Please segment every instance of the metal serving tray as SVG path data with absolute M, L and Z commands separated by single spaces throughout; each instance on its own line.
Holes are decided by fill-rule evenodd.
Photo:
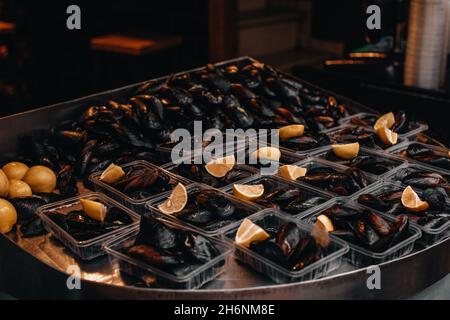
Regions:
M 107 298 L 118 299 L 291 299 L 378 299 L 405 298 L 423 289 L 447 275 L 450 271 L 450 238 L 425 249 L 417 248 L 407 256 L 379 265 L 381 273 L 381 290 L 369 290 L 366 285 L 367 278 L 371 275 L 366 268 L 356 269 L 348 265 L 344 265 L 332 274 L 324 278 L 298 283 L 276 285 L 268 279 L 254 273 L 248 268 L 239 264 L 232 258 L 228 260 L 225 273 L 216 280 L 198 290 L 184 290 L 156 289 L 140 287 L 131 279 L 120 275 L 118 266 L 111 266 L 105 256 L 88 263 L 78 260 L 50 235 L 27 239 L 21 239 L 17 234 L 11 233 L 6 236 L 0 234 L 0 290 L 18 298 L 91 299 Z M 3 154 L 15 150 L 18 137 L 31 129 L 44 128 L 56 122 L 72 118 L 80 114 L 86 105 L 107 99 L 120 99 L 134 90 L 139 84 L 129 86 L 7 117 L 0 119 L 0 150 Z M 287 75 L 289 77 L 306 85 L 332 95 L 351 106 L 355 112 L 375 112 L 357 103 Z M 80 269 L 81 290 L 67 288 L 67 281 L 75 266 Z M 241 62 L 251 58 L 244 57 L 220 63 L 220 65 Z

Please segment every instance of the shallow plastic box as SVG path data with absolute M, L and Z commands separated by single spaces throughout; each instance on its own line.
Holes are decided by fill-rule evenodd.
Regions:
M 374 124 L 377 118 L 381 116 L 381 114 L 380 114 L 361 112 L 345 118 L 339 120 L 338 122 L 341 124 L 357 124 L 353 122 L 353 121 L 357 119 L 362 119 L 362 120 L 366 119 L 375 118 L 374 123 L 372 124 Z M 414 126 L 409 131 L 402 134 L 399 134 L 399 137 L 404 138 L 410 137 L 418 134 L 427 130 L 428 130 L 428 125 L 421 123 L 414 123 Z M 368 127 L 372 127 L 374 125 L 372 125 Z
M 437 228 L 432 228 L 424 227 L 416 223 L 410 222 L 415 225 L 421 230 L 422 236 L 419 241 L 422 245 L 428 246 L 433 244 L 437 242 L 450 236 L 450 220 L 441 226 Z M 380 182 L 367 189 L 366 192 L 376 196 L 386 192 L 397 190 L 400 191 L 407 187 L 397 182 Z M 420 188 L 413 188 L 418 194 L 420 196 L 422 192 Z M 380 212 L 380 210 L 368 207 L 374 211 Z M 353 200 L 357 203 L 357 196 Z M 390 216 L 395 217 L 395 215 L 387 214 Z M 450 200 L 448 203 L 450 204 Z M 363 206 L 365 205 L 359 204 Z
M 421 231 L 414 223 L 409 225 L 410 236 L 401 242 L 383 252 L 374 252 L 355 244 L 346 241 L 349 245 L 350 249 L 347 255 L 347 258 L 350 263 L 358 267 L 364 267 L 378 264 L 392 260 L 408 254 L 413 250 L 416 240 L 421 237 Z M 311 224 L 315 223 L 317 217 L 326 209 L 338 204 L 344 205 L 344 206 L 356 209 L 363 209 L 365 208 L 347 199 L 337 198 L 328 203 L 327 208 L 322 208 L 311 212 L 299 219 L 302 221 Z M 392 223 L 396 220 L 392 217 L 381 213 L 379 214 L 386 220 L 391 223 Z
M 325 256 L 321 259 L 307 266 L 303 269 L 298 271 L 289 270 L 243 246 L 235 244 L 235 255 L 239 260 L 248 265 L 255 270 L 265 275 L 270 278 L 276 283 L 285 283 L 298 282 L 316 279 L 325 276 L 337 268 L 341 265 L 342 257 L 348 252 L 349 248 L 345 242 L 332 236 L 330 244 L 325 250 Z M 251 217 L 249 219 L 266 230 L 278 230 L 282 224 L 290 222 L 296 223 L 302 234 L 305 235 L 311 232 L 312 226 L 304 225 L 271 209 L 266 209 Z M 226 233 L 226 238 L 233 244 L 237 228 Z
M 384 177 L 401 165 L 406 162 L 405 159 L 388 154 L 384 152 L 380 152 L 369 148 L 364 147 L 360 147 L 358 156 L 366 156 L 373 157 L 377 161 L 382 161 L 389 165 L 390 169 L 382 173 L 379 173 L 368 170 L 361 170 L 367 173 L 373 175 L 378 177 L 376 178 L 382 178 Z M 339 159 L 336 155 L 335 157 L 332 150 L 332 146 L 326 146 L 315 151 L 310 154 L 311 156 L 323 159 L 329 161 L 347 166 L 349 166 L 349 160 Z M 326 157 L 331 154 L 333 158 Z
M 141 214 L 145 211 L 145 203 L 151 199 L 156 197 L 162 193 L 158 193 L 143 199 L 135 199 L 121 192 L 112 186 L 99 180 L 102 172 L 95 172 L 88 178 L 94 185 L 95 191 L 103 193 L 109 196 L 125 206 Z M 186 186 L 192 183 L 192 182 L 185 178 L 180 177 L 171 173 L 164 169 L 142 160 L 138 160 L 121 166 L 126 173 L 133 168 L 147 168 L 153 170 L 159 170 L 167 174 L 170 178 L 170 185 L 174 186 L 180 182 Z
M 312 196 L 308 198 L 317 197 L 321 197 L 325 200 L 320 204 L 318 206 L 323 206 L 333 197 L 331 193 L 312 187 L 306 184 L 301 183 L 284 179 L 278 176 L 266 176 L 258 175 L 241 181 L 238 183 L 245 184 L 258 184 L 264 179 L 269 179 L 273 181 L 274 185 L 281 189 L 284 188 L 293 187 L 300 190 L 301 194 L 307 194 Z M 303 211 L 298 211 L 297 213 L 293 214 L 282 209 L 279 210 L 292 218 L 296 218 L 306 213 L 310 210 L 317 207 L 315 206 L 311 208 Z M 233 186 L 229 186 L 223 189 L 223 191 L 233 195 Z M 265 204 L 261 204 L 257 201 L 255 201 L 250 203 L 252 203 L 262 208 L 266 208 Z
M 441 169 L 450 170 L 450 153 L 449 155 L 450 150 L 445 148 L 433 145 L 430 145 L 414 141 L 405 141 L 405 142 L 392 147 L 385 151 L 398 156 L 407 158 L 409 162 L 414 162 L 430 166 L 438 170 Z M 439 164 L 419 161 L 412 158 L 407 155 L 403 157 L 402 153 L 407 150 L 410 145 L 417 144 L 430 149 L 442 155 L 442 158 L 446 158 L 449 160 L 443 164 Z
M 139 232 L 139 227 L 136 227 L 113 240 L 105 243 L 104 250 L 108 253 L 111 265 L 118 264 L 121 271 L 131 276 L 142 280 L 144 283 L 151 284 L 156 287 L 175 289 L 196 289 L 213 280 L 224 271 L 227 258 L 233 251 L 232 246 L 226 242 L 213 238 L 207 237 L 216 247 L 220 251 L 220 255 L 184 276 L 177 276 L 145 263 L 137 260 L 120 251 L 131 246 L 134 242 Z M 168 220 L 162 219 L 166 225 L 177 229 L 197 233 L 193 230 L 182 226 Z
M 208 228 L 204 228 L 195 225 L 176 217 L 176 214 L 170 215 L 164 214 L 158 209 L 158 205 L 165 201 L 169 197 L 171 192 L 167 192 L 147 202 L 145 207 L 147 213 L 152 213 L 157 217 L 161 217 L 175 222 L 181 225 L 187 226 L 192 229 L 209 236 L 222 236 L 226 231 L 235 226 L 240 224 L 244 217 L 239 219 L 215 225 Z M 261 209 L 261 207 L 255 205 L 247 202 L 242 201 L 220 190 L 202 184 L 194 183 L 186 188 L 188 196 L 189 197 L 193 194 L 203 190 L 212 190 L 223 196 L 237 206 L 249 213 L 246 217 L 253 215 Z
M 115 201 L 100 193 L 90 193 L 61 201 L 52 203 L 39 208 L 37 213 L 42 220 L 46 230 L 53 234 L 53 236 L 63 243 L 65 247 L 69 249 L 83 260 L 91 260 L 106 253 L 102 249 L 102 245 L 109 240 L 117 238 L 117 236 L 138 225 L 140 217 L 134 212 Z M 89 240 L 82 241 L 78 241 L 47 216 L 51 212 L 58 212 L 66 214 L 74 210 L 81 210 L 82 207 L 79 201 L 81 199 L 87 199 L 102 202 L 107 208 L 114 207 L 118 207 L 130 216 L 134 222 L 129 225 Z
M 343 172 L 349 168 L 346 166 L 342 165 L 318 158 L 314 157 L 309 158 L 294 164 L 300 167 L 303 167 L 307 169 L 306 176 L 310 170 L 314 168 L 321 167 L 326 167 L 334 169 L 338 172 Z M 310 185 L 316 189 L 323 190 L 328 193 L 335 196 L 344 197 L 351 196 L 351 194 L 345 195 L 338 194 L 323 188 L 308 183 L 303 181 L 300 177 L 297 181 L 305 184 Z M 378 178 L 375 176 L 361 171 L 366 177 L 368 181 L 368 185 L 366 187 L 362 188 L 352 194 L 360 192 L 369 186 L 373 183 L 376 182 Z

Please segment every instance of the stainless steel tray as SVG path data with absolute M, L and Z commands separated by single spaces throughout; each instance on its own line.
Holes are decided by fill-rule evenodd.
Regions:
M 379 265 L 381 273 L 381 290 L 371 290 L 367 289 L 367 280 L 370 275 L 366 268 L 356 269 L 348 265 L 343 266 L 331 276 L 313 281 L 282 285 L 275 285 L 263 276 L 256 274 L 246 267 L 241 265 L 232 258 L 228 260 L 226 272 L 216 280 L 199 290 L 181 290 L 153 289 L 134 286 L 132 280 L 124 277 L 120 274 L 117 266 L 111 266 L 106 258 L 101 258 L 89 263 L 84 263 L 77 260 L 56 240 L 49 235 L 28 239 L 20 239 L 16 234 L 0 235 L 0 290 L 19 298 L 122 299 L 288 299 L 380 299 L 405 298 L 423 289 L 447 275 L 450 271 L 450 238 L 425 249 L 418 248 L 410 255 Z M 4 153 L 14 151 L 17 144 L 17 138 L 31 129 L 44 128 L 54 123 L 78 116 L 86 105 L 108 98 L 120 99 L 140 84 L 136 84 L 122 88 L 50 106 L 0 119 L 0 151 Z M 69 290 L 67 286 L 68 273 L 67 268 L 74 265 L 81 269 L 81 289 Z M 330 93 L 361 111 L 373 111 L 368 108 L 337 95 Z M 244 57 L 237 60 L 224 62 L 224 64 L 248 58 Z M 323 92 L 329 92 L 319 88 Z

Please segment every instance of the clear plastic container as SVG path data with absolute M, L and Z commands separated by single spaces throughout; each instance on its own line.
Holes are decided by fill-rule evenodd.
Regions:
M 127 195 L 108 184 L 103 182 L 99 179 L 102 173 L 103 172 L 95 172 L 88 178 L 94 185 L 95 191 L 104 193 L 122 204 L 141 214 L 145 211 L 145 203 L 163 193 L 164 192 L 157 193 L 142 199 L 133 198 Z M 145 168 L 151 170 L 158 170 L 169 176 L 170 179 L 169 184 L 173 188 L 176 184 L 181 183 L 185 185 L 193 183 L 187 179 L 177 176 L 161 168 L 142 160 L 138 160 L 121 166 L 125 173 L 132 169 Z
M 242 201 L 218 189 L 212 188 L 202 184 L 194 183 L 187 187 L 188 198 L 204 190 L 211 190 L 224 197 L 233 203 L 236 209 L 240 209 L 239 214 L 236 210 L 234 214 L 226 219 L 220 219 L 216 220 L 211 224 L 206 226 L 196 225 L 180 218 L 175 214 L 169 215 L 162 213 L 157 207 L 162 203 L 170 196 L 170 192 L 165 193 L 155 198 L 148 202 L 145 207 L 147 213 L 151 213 L 158 217 L 162 217 L 166 219 L 172 220 L 181 225 L 185 225 L 192 229 L 209 236 L 219 236 L 223 235 L 225 231 L 240 223 L 245 218 L 254 214 L 262 208 L 250 203 Z M 178 214 L 179 216 L 183 211 Z
M 376 150 L 380 150 L 380 151 L 389 149 L 391 146 L 385 144 L 380 141 L 373 128 L 358 126 L 346 124 L 323 132 L 328 135 L 332 143 L 346 143 L 357 142 L 353 139 L 343 139 L 339 138 L 339 134 L 344 131 L 356 128 L 362 128 L 365 133 L 372 134 L 375 146 L 370 144 L 366 145 L 360 142 L 360 145 L 372 149 Z M 404 138 L 399 135 L 396 145 L 403 143 L 408 138 Z
M 369 127 L 373 127 L 376 121 L 381 115 L 379 114 L 362 112 L 339 120 L 339 124 L 345 124 L 360 125 L 360 122 L 358 122 L 358 118 L 369 123 Z M 411 127 L 409 131 L 398 135 L 403 138 L 414 136 L 429 129 L 427 124 L 421 123 L 413 122 Z
M 400 157 L 398 157 L 384 153 L 385 152 L 379 152 L 369 148 L 363 147 L 360 148 L 358 156 L 369 157 L 375 161 L 381 163 L 387 170 L 384 171 L 382 167 L 376 167 L 376 166 L 372 168 L 361 165 L 351 165 L 351 160 L 345 160 L 340 158 L 335 155 L 332 150 L 332 146 L 327 146 L 318 150 L 311 152 L 311 156 L 327 160 L 336 163 L 352 167 L 356 167 L 365 172 L 376 176 L 379 178 L 383 178 L 391 172 L 396 170 L 400 166 L 405 163 L 405 160 Z
M 37 213 L 40 217 L 46 230 L 53 234 L 53 236 L 63 243 L 65 247 L 72 251 L 72 252 L 83 260 L 91 260 L 106 253 L 102 249 L 102 245 L 109 240 L 117 237 L 124 232 L 138 225 L 140 217 L 134 212 L 115 201 L 100 193 L 90 193 L 84 195 L 49 204 L 39 208 Z M 134 223 L 113 231 L 91 239 L 83 241 L 79 241 L 75 239 L 66 231 L 48 217 L 48 213 L 57 212 L 67 214 L 74 210 L 82 210 L 82 208 L 79 199 L 87 199 L 102 202 L 107 208 L 116 207 L 120 209 L 130 216 Z
M 358 267 L 363 267 L 378 264 L 392 260 L 408 254 L 413 250 L 415 242 L 421 237 L 421 230 L 414 224 L 409 223 L 409 235 L 407 238 L 388 249 L 383 252 L 374 252 L 351 242 L 346 241 L 349 245 L 350 249 L 347 256 L 350 263 Z M 302 217 L 300 221 L 310 224 L 314 224 L 318 216 L 326 209 L 336 205 L 342 205 L 350 208 L 363 210 L 365 207 L 359 205 L 348 199 L 338 198 L 328 203 L 327 208 L 317 209 Z M 396 220 L 391 216 L 379 213 L 383 218 L 391 224 Z
M 411 223 L 417 226 L 422 232 L 422 236 L 419 242 L 424 245 L 427 246 L 431 245 L 437 242 L 450 236 L 450 220 L 437 228 L 433 228 L 421 226 L 420 224 L 412 222 Z M 366 193 L 371 194 L 375 196 L 388 192 L 393 191 L 402 191 L 407 187 L 397 182 L 389 182 L 385 181 L 376 184 L 366 190 Z M 393 217 L 396 215 L 386 213 L 371 207 L 367 205 L 359 204 L 365 206 L 376 212 L 381 212 Z M 422 190 L 418 188 L 413 188 L 420 197 L 422 194 Z M 353 200 L 358 203 L 358 197 L 354 197 Z M 450 209 L 450 201 L 447 201 L 448 205 Z
M 334 169 L 337 172 L 343 172 L 349 168 L 345 166 L 335 163 L 318 158 L 311 157 L 303 161 L 296 163 L 297 166 L 307 168 L 306 175 L 308 177 L 308 172 L 316 168 L 322 167 Z M 302 180 L 302 178 L 299 178 L 298 181 L 312 186 L 317 189 L 323 190 L 330 194 L 334 196 L 338 196 L 345 197 L 353 195 L 351 194 L 340 194 L 328 189 L 327 187 L 314 185 Z M 373 175 L 365 173 L 361 171 L 362 174 L 366 177 L 368 184 L 363 188 L 361 188 L 353 193 L 358 193 L 373 183 L 377 181 L 377 177 Z
M 409 161 L 424 164 L 432 167 L 438 170 L 441 169 L 450 170 L 450 153 L 449 155 L 450 149 L 444 148 L 437 146 L 424 144 L 419 142 L 411 141 L 407 141 L 403 143 L 392 147 L 386 150 L 388 152 L 395 155 L 407 158 Z M 427 148 L 433 151 L 433 153 L 437 153 L 443 159 L 448 159 L 441 163 L 431 162 L 423 162 L 410 157 L 407 153 L 407 149 L 411 144 L 416 144 L 423 147 Z
M 108 241 L 104 246 L 104 250 L 109 254 L 110 263 L 114 266 L 118 265 L 121 272 L 138 279 L 153 287 L 172 289 L 196 289 L 213 280 L 224 271 L 227 258 L 233 251 L 233 247 L 229 243 L 213 238 L 208 238 L 220 252 L 218 256 L 184 276 L 178 276 L 145 263 L 123 253 L 123 250 L 133 245 L 139 232 L 139 226 L 123 234 L 111 241 Z M 179 225 L 170 221 L 164 220 L 166 225 L 179 230 L 197 233 L 193 230 Z
M 437 173 L 441 175 L 450 183 L 450 170 L 439 169 L 431 166 L 426 165 L 419 163 L 407 162 L 387 174 L 384 178 L 384 180 L 389 181 L 395 181 L 400 183 L 404 183 L 397 175 L 403 171 L 407 171 L 408 173 L 419 172 L 424 172 Z M 411 186 L 421 188 L 421 185 L 416 185 L 412 184 Z
M 264 176 L 259 175 L 243 180 L 238 183 L 243 184 L 251 184 L 249 185 L 260 184 L 264 180 L 268 180 L 274 185 L 276 189 L 294 188 L 299 190 L 302 198 L 305 197 L 303 204 L 309 199 L 316 198 L 323 198 L 323 202 L 311 204 L 311 208 L 306 208 L 302 210 L 289 211 L 285 208 L 281 206 L 279 210 L 289 216 L 295 218 L 305 214 L 312 209 L 326 205 L 326 202 L 330 200 L 333 196 L 329 193 L 318 189 L 305 184 L 284 179 L 278 176 Z M 268 208 L 268 204 L 257 200 L 251 203 L 253 203 L 263 208 Z M 233 189 L 232 185 L 227 187 L 223 189 L 223 191 L 233 195 Z
M 349 248 L 345 242 L 332 236 L 330 244 L 325 250 L 324 257 L 313 263 L 298 271 L 293 271 L 283 267 L 253 251 L 248 248 L 235 244 L 235 256 L 246 265 L 270 278 L 276 283 L 285 283 L 298 282 L 316 279 L 325 276 L 340 267 L 343 256 L 348 252 Z M 266 209 L 251 217 L 249 219 L 266 230 L 270 230 L 274 231 L 279 229 L 281 225 L 291 222 L 296 223 L 302 235 L 309 234 L 313 230 L 311 226 L 304 225 L 277 212 L 270 209 Z M 238 228 L 228 231 L 226 237 L 230 242 L 234 243 L 234 239 Z

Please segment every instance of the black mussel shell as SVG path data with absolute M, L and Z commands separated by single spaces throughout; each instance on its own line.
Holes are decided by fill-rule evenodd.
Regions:
M 143 244 L 133 246 L 127 250 L 127 254 L 134 258 L 149 264 L 152 265 L 165 268 L 185 263 L 182 257 L 173 253 L 169 251 L 159 250 L 149 245 Z
M 380 236 L 387 236 L 390 232 L 391 227 L 388 222 L 384 219 L 378 214 L 377 214 L 372 211 L 368 210 L 364 210 L 363 214 L 365 215 L 366 219 L 374 229 Z
M 447 196 L 445 191 L 441 190 L 439 189 L 441 188 L 430 188 L 425 190 L 423 194 L 424 200 L 428 202 L 429 205 L 431 210 L 443 210 L 446 206 L 446 200 Z
M 208 262 L 220 254 L 220 253 L 217 249 L 209 240 L 202 236 L 197 234 L 187 233 L 182 237 L 181 248 L 185 254 L 198 261 L 204 263 Z
M 322 249 L 316 242 L 313 237 L 308 235 L 300 240 L 289 259 L 290 267 L 291 265 L 292 270 L 297 271 L 302 269 L 308 265 L 315 262 L 321 258 L 323 254 Z
M 201 209 L 197 207 L 194 207 L 190 208 L 186 208 L 181 212 L 177 214 L 177 218 L 178 218 L 194 225 L 205 225 L 215 220 L 217 216 L 211 211 L 206 209 Z
M 383 212 L 389 210 L 390 207 L 391 209 L 391 204 L 384 201 L 380 199 L 376 196 L 372 194 L 363 194 L 359 196 L 357 201 L 362 204 L 371 208 L 378 210 L 383 211 Z
M 32 196 L 30 197 L 18 198 L 10 199 L 11 204 L 15 207 L 18 217 L 18 222 L 19 224 L 32 219 L 36 217 L 37 209 L 42 206 L 48 203 L 45 200 L 37 196 Z
M 170 228 L 150 215 L 146 214 L 141 217 L 140 227 L 140 231 L 138 235 L 135 244 L 146 244 L 154 247 L 158 249 L 163 249 L 163 250 L 175 248 L 178 243 L 178 239 L 177 235 L 176 230 Z
M 22 237 L 27 238 L 34 237 L 46 234 L 47 232 L 44 227 L 41 219 L 37 217 L 34 218 L 20 225 L 20 231 L 22 235 Z
M 283 224 L 280 228 L 276 237 L 276 244 L 280 247 L 282 251 L 285 256 L 290 256 L 300 240 L 301 236 L 301 232 L 295 223 L 290 222 L 290 223 Z

